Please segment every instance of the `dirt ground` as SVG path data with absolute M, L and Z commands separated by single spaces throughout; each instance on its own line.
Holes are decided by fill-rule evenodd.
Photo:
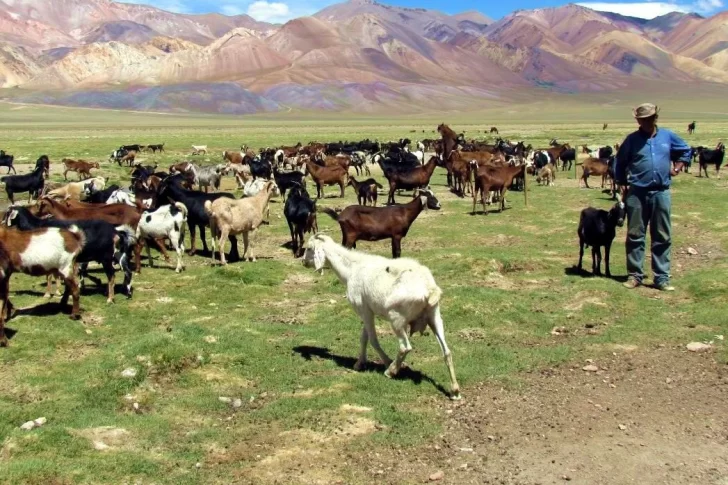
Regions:
M 526 374 L 518 385 L 504 387 L 487 384 L 469 389 L 461 402 L 449 402 L 438 396 L 420 405 L 437 409 L 444 422 L 444 433 L 432 441 L 410 449 L 381 449 L 341 454 L 341 444 L 359 435 L 378 432 L 376 423 L 347 432 L 340 436 L 291 442 L 291 434 L 281 434 L 282 441 L 269 445 L 257 464 L 240 478 L 255 476 L 258 483 L 377 483 L 398 484 L 409 483 L 542 485 L 567 483 L 580 484 L 728 484 L 728 366 L 717 363 L 713 354 L 692 354 L 683 349 L 667 348 L 642 349 L 616 345 L 609 358 Z M 358 412 L 349 417 L 349 427 L 359 424 L 367 413 Z M 585 365 L 597 365 L 598 372 L 583 371 Z

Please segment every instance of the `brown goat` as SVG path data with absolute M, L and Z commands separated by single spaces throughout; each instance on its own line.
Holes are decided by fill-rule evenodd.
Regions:
M 43 196 L 40 200 L 36 210 L 36 215 L 40 217 L 50 215 L 60 220 L 102 220 L 107 222 L 116 226 L 123 225 L 130 225 L 133 229 L 137 227 L 141 215 L 139 211 L 135 208 L 125 204 L 88 204 L 71 200 L 61 201 L 57 201 Z
M 602 178 L 601 188 L 603 189 L 609 174 L 609 170 L 608 163 L 600 159 L 592 157 L 585 159 L 582 165 L 583 170 L 583 174 L 581 178 L 585 184 L 586 188 L 590 188 L 588 184 L 588 180 L 589 176 L 601 176 Z
M 126 162 L 131 167 L 133 164 L 135 160 L 137 153 L 136 151 L 129 151 L 125 156 L 118 160 L 119 165 L 121 166 Z
M 453 191 L 461 197 L 464 197 L 468 190 L 472 193 L 472 179 L 471 174 L 472 170 L 471 165 L 472 161 L 465 156 L 468 155 L 456 150 L 454 150 L 451 154 L 446 163 L 447 171 L 452 174 L 453 187 Z
M 416 167 L 409 170 L 386 170 L 384 174 L 389 182 L 389 192 L 387 204 L 395 204 L 394 194 L 396 190 L 411 190 L 423 188 L 428 186 L 432 177 L 434 170 L 437 165 L 438 158 L 434 156 L 424 165 Z
M 499 194 L 500 213 L 505 209 L 505 196 L 508 189 L 511 185 L 516 177 L 521 176 L 525 177 L 526 164 L 513 166 L 508 165 L 501 167 L 486 166 L 478 168 L 475 177 L 475 184 L 473 192 L 473 207 L 472 214 L 475 214 L 475 210 L 478 198 L 478 193 L 480 192 L 484 212 L 487 216 L 486 198 L 491 190 Z
M 223 151 L 223 160 L 231 164 L 243 164 L 243 160 L 244 156 L 241 152 Z
M 348 185 L 352 186 L 357 196 L 358 204 L 366 206 L 368 202 L 371 202 L 372 206 L 376 207 L 378 195 L 377 189 L 384 187 L 373 178 L 362 181 L 357 181 L 353 176 L 349 178 Z
M 85 242 L 85 236 L 78 227 L 72 225 L 69 229 L 53 228 L 45 228 L 25 231 L 9 228 L 3 225 L 0 228 L 0 348 L 7 345 L 4 329 L 5 320 L 12 313 L 12 306 L 9 300 L 9 282 L 13 273 L 20 272 L 34 276 L 53 275 L 62 278 L 66 286 L 66 290 L 60 304 L 65 305 L 70 294 L 73 300 L 71 319 L 78 319 L 80 293 L 76 277 L 77 269 L 76 258 L 82 250 Z
M 328 167 L 322 167 L 311 161 L 307 161 L 306 164 L 307 169 L 317 187 L 317 198 L 324 198 L 324 186 L 331 185 L 339 185 L 340 189 L 340 197 L 344 199 L 345 190 L 348 180 L 348 171 L 339 165 Z
M 440 205 L 431 189 L 418 190 L 414 192 L 415 197 L 410 203 L 385 207 L 349 206 L 339 214 L 329 208 L 322 210 L 328 215 L 338 222 L 342 231 L 342 245 L 349 249 L 356 247 L 356 242 L 360 240 L 375 241 L 391 238 L 393 258 L 399 258 L 401 254 L 401 240 L 406 236 L 411 225 L 425 208 L 440 209 Z
M 91 178 L 90 170 L 94 168 L 99 169 L 100 167 L 98 162 L 89 162 L 82 160 L 75 160 L 64 158 L 62 162 L 65 168 L 63 175 L 64 175 L 64 180 L 68 180 L 67 175 L 68 172 L 76 172 L 80 181 L 87 178 Z

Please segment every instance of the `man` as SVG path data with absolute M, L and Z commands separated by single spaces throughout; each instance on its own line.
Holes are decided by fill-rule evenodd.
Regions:
M 644 278 L 643 270 L 645 251 L 646 227 L 650 226 L 652 265 L 655 287 L 662 291 L 675 291 L 670 284 L 671 217 L 671 195 L 669 190 L 672 176 L 677 176 L 684 164 L 690 162 L 691 148 L 674 133 L 656 125 L 659 110 L 654 104 L 643 104 L 632 111 L 640 129 L 626 137 L 617 154 L 615 172 L 616 181 L 621 187 L 622 199 L 625 203 L 628 220 L 628 232 L 626 244 L 628 280 L 623 286 L 633 289 L 642 285 Z M 677 162 L 676 167 L 671 166 L 674 158 Z

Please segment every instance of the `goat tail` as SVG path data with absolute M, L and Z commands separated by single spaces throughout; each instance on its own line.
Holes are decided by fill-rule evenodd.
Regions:
M 77 253 L 80 253 L 85 245 L 87 240 L 85 232 L 78 226 L 74 224 L 68 227 L 68 231 L 72 233 L 73 235 L 77 237 L 79 243 L 79 247 Z
M 330 208 L 323 208 L 322 211 L 329 216 L 335 221 L 339 222 L 339 214 L 334 210 Z
M 206 200 L 204 204 L 204 210 L 207 215 L 208 215 L 211 219 L 213 214 L 212 207 L 212 203 L 210 200 Z
M 184 216 L 185 220 L 187 219 L 188 213 L 187 207 L 182 203 L 180 202 L 175 202 L 174 204 L 177 208 Z M 205 207 L 206 212 L 207 211 L 207 207 Z

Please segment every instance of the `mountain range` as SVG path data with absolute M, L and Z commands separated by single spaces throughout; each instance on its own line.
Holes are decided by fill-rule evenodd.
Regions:
M 281 26 L 257 21 L 246 15 L 235 16 L 174 14 L 153 7 L 102 0 L 0 0 L 0 79 L 0 97 L 25 102 L 141 110 L 218 112 L 235 114 L 284 110 L 417 111 L 433 106 L 464 110 L 474 105 L 511 99 L 516 93 L 550 91 L 575 93 L 626 89 L 652 80 L 728 84 L 728 11 L 706 19 L 696 14 L 674 13 L 648 20 L 601 12 L 571 4 L 557 8 L 518 11 L 496 22 L 475 11 L 452 16 L 432 10 L 395 7 L 368 0 L 353 0 L 331 6 L 310 17 L 294 19 Z

